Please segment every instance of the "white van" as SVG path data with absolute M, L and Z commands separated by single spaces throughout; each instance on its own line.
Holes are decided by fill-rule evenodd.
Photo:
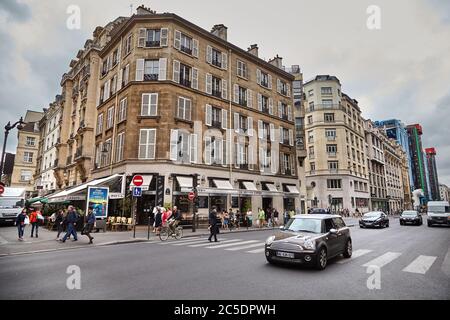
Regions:
M 0 223 L 4 223 L 13 224 L 18 214 L 21 212 L 25 205 L 25 198 L 26 192 L 25 188 L 17 188 L 5 187 L 4 193 L 0 197 Z
M 445 225 L 450 226 L 450 206 L 449 202 L 445 201 L 431 201 L 427 203 L 428 210 L 428 214 L 427 223 L 429 227 L 436 224 L 441 225 Z

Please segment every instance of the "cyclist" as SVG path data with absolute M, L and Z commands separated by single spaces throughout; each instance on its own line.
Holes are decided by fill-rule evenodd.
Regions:
M 181 213 L 182 212 L 178 211 L 177 206 L 174 206 L 172 210 L 172 214 L 169 219 L 169 227 L 172 233 L 175 233 L 175 229 L 176 229 L 181 220 Z

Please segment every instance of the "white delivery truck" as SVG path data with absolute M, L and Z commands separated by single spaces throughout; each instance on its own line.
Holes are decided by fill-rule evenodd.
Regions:
M 26 192 L 25 188 L 17 188 L 5 187 L 3 194 L 0 195 L 0 223 L 4 223 L 13 224 L 17 216 L 25 206 L 25 198 Z
M 450 226 L 450 206 L 449 202 L 445 201 L 429 201 L 427 205 L 428 209 L 428 214 L 427 223 L 429 227 L 433 226 L 434 225 L 445 225 Z

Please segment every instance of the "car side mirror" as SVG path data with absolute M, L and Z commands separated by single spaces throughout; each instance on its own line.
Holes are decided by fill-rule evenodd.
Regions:
M 334 229 L 330 229 L 329 233 L 330 231 L 330 234 L 336 234 L 339 232 L 337 230 L 333 228 Z

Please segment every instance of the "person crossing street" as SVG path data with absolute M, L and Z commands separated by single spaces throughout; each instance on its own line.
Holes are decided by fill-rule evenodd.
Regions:
M 64 243 L 69 236 L 73 235 L 74 238 L 73 241 L 77 241 L 77 235 L 75 227 L 77 223 L 78 219 L 78 215 L 73 206 L 71 204 L 68 208 L 67 221 L 68 226 L 67 231 L 65 235 L 60 241 Z

